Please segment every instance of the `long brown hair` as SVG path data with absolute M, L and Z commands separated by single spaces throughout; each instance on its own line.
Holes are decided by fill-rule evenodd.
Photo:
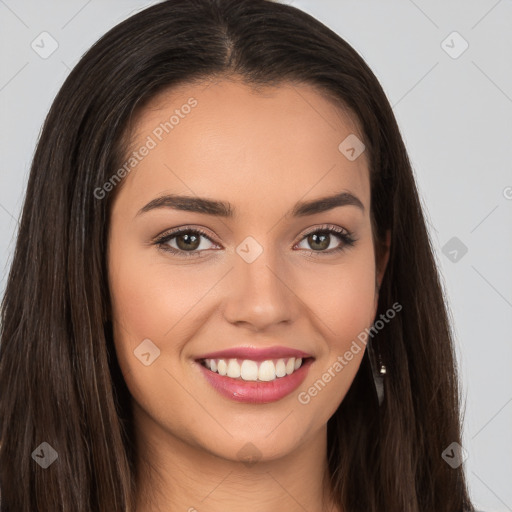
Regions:
M 126 158 L 124 136 L 134 112 L 163 89 L 205 78 L 239 75 L 249 84 L 274 85 L 287 82 L 311 84 L 353 113 L 360 123 L 370 165 L 372 226 L 377 249 L 383 241 L 386 230 L 391 230 L 391 253 L 380 291 L 377 317 L 398 301 L 404 309 L 371 340 L 387 368 L 382 406 L 376 400 L 367 351 L 348 394 L 328 423 L 328 459 L 333 495 L 345 512 L 450 512 L 472 510 L 462 466 L 451 468 L 440 455 L 453 442 L 460 442 L 459 391 L 448 315 L 409 159 L 391 108 L 376 77 L 355 50 L 330 29 L 297 8 L 265 0 L 168 0 L 142 11 L 113 28 L 86 53 L 65 81 L 47 116 L 33 161 L 14 256 L 1 309 L 0 382 L 0 483 L 2 512 L 134 511 L 134 450 L 129 394 L 116 360 L 109 317 L 110 303 L 105 255 L 112 194 L 100 199 L 93 193 L 108 181 Z M 45 441 L 57 453 L 58 461 L 43 470 L 31 454 Z

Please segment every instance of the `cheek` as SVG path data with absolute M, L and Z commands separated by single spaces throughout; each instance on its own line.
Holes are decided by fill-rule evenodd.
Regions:
M 185 393 L 179 393 L 181 386 L 175 376 L 181 375 L 180 355 L 196 324 L 194 320 L 194 308 L 212 285 L 205 276 L 191 270 L 191 265 L 175 265 L 171 272 L 165 263 L 155 263 L 154 248 L 125 250 L 119 250 L 120 246 L 113 243 L 109 260 L 109 276 L 116 355 L 130 393 L 141 410 L 151 411 L 150 416 L 161 424 L 169 424 L 168 410 L 189 410 L 191 398 Z M 179 415 L 172 420 L 178 426 L 187 421 Z M 149 365 L 144 364 L 144 356 L 148 352 Z
M 322 283 L 325 285 L 316 287 L 316 292 L 311 297 L 310 305 L 324 325 L 322 330 L 333 351 L 340 351 L 355 338 L 359 333 L 372 324 L 375 313 L 374 309 L 376 296 L 375 281 L 375 270 L 371 245 L 368 250 L 355 252 L 341 264 L 322 269 L 323 276 L 317 275 L 313 282 Z
M 113 250 L 111 259 L 110 286 L 114 319 L 133 337 L 139 340 L 147 337 L 161 340 L 167 336 L 172 337 L 172 331 L 182 327 L 184 318 L 209 290 L 215 281 L 203 272 L 194 271 L 191 265 L 174 265 L 171 272 L 166 262 L 155 262 L 154 254 L 157 249 L 149 248 L 143 251 L 137 250 L 120 254 Z
M 317 327 L 325 341 L 325 350 L 298 397 L 298 401 L 304 406 L 311 404 L 317 409 L 318 416 L 315 421 L 326 422 L 335 411 L 347 393 L 359 368 L 366 346 L 364 342 L 366 330 L 372 325 L 374 319 L 375 289 L 375 271 L 372 246 L 368 244 L 363 250 L 355 251 L 341 264 L 320 272 L 326 272 L 322 279 L 327 285 L 318 290 L 309 304 L 318 320 Z M 317 283 L 322 276 L 316 275 Z
M 157 249 L 136 247 L 120 250 L 121 244 L 112 243 L 109 261 L 109 275 L 114 331 L 114 342 L 118 361 L 132 395 L 139 404 L 156 403 L 171 403 L 177 407 L 186 407 L 186 397 L 170 392 L 179 388 L 179 384 L 173 380 L 172 375 L 182 375 L 185 361 L 189 366 L 186 355 L 190 340 L 194 339 L 198 328 L 207 313 L 204 308 L 212 288 L 226 270 L 222 268 L 205 266 L 198 270 L 196 265 L 187 263 L 170 265 L 163 256 L 155 257 Z M 148 352 L 150 364 L 146 366 L 139 356 Z M 126 242 L 123 247 L 130 247 L 130 243 Z

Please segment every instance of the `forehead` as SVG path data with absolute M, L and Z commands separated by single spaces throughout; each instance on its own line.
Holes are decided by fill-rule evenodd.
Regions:
M 349 137 L 363 138 L 354 116 L 312 86 L 287 82 L 274 86 L 253 87 L 237 80 L 223 79 L 182 85 L 162 92 L 145 105 L 135 118 L 130 135 L 130 151 L 137 151 L 144 146 L 152 147 L 128 175 L 122 193 L 140 197 L 168 192 L 184 193 L 233 200 L 234 195 L 240 205 L 261 204 L 262 200 L 284 204 L 346 190 L 358 195 L 364 204 L 369 206 L 369 180 L 366 156 L 364 152 L 355 160 L 348 159 L 339 146 Z

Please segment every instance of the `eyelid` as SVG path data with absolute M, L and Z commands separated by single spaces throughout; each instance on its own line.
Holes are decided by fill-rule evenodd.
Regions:
M 309 235 L 318 231 L 323 231 L 323 230 L 327 231 L 332 230 L 339 233 L 348 235 L 352 235 L 352 233 L 346 229 L 332 224 L 323 224 L 321 225 L 317 225 L 312 227 L 308 229 L 299 236 L 301 236 L 300 241 Z
M 154 241 L 158 241 L 170 236 L 179 234 L 183 232 L 187 232 L 189 231 L 193 232 L 197 232 L 209 239 L 213 242 L 212 238 L 214 238 L 207 229 L 199 226 L 193 225 L 183 225 L 168 229 L 162 232 L 154 238 Z

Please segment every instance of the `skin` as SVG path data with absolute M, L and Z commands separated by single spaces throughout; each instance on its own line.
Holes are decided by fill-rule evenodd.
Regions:
M 250 510 L 254 512 L 303 511 L 320 512 L 332 505 L 324 478 L 327 468 L 326 424 L 344 398 L 359 367 L 363 349 L 306 405 L 298 402 L 298 393 L 309 389 L 375 318 L 380 285 L 390 249 L 376 265 L 370 220 L 370 188 L 366 153 L 350 162 L 337 147 L 350 134 L 359 133 L 352 119 L 311 86 L 286 84 L 254 90 L 236 78 L 177 87 L 155 97 L 137 117 L 131 135 L 132 149 L 141 147 L 157 126 L 193 97 L 199 102 L 126 177 L 113 202 L 108 245 L 108 263 L 116 353 L 132 397 L 139 459 L 137 512 Z M 297 348 L 316 357 L 304 384 L 281 401 L 264 404 L 241 404 L 219 395 L 204 378 L 194 359 L 203 353 L 239 346 L 267 347 L 276 345 Z M 138 215 L 139 210 L 156 197 L 171 193 L 229 201 L 239 214 L 230 219 L 161 207 Z M 201 237 L 202 258 L 179 256 L 165 252 L 153 242 L 159 234 L 179 226 L 204 228 L 212 241 Z M 336 254 L 315 252 L 304 233 L 325 224 L 351 231 L 357 241 Z M 300 200 L 317 199 L 343 190 L 359 197 L 365 211 L 349 204 L 314 215 L 294 218 L 286 213 Z M 250 264 L 240 257 L 235 248 L 249 235 L 264 248 L 260 256 Z M 133 353 L 144 339 L 150 339 L 160 350 L 160 356 L 146 367 Z M 258 450 L 259 461 L 251 465 L 241 461 L 238 451 L 249 442 Z M 345 243 L 331 234 L 329 250 Z M 181 248 L 176 237 L 168 245 Z

